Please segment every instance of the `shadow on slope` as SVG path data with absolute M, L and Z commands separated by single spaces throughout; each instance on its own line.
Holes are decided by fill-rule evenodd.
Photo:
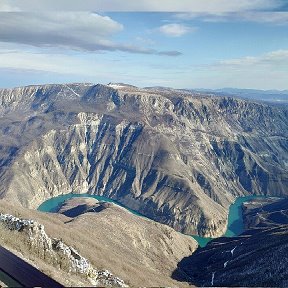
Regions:
M 288 206 L 288 199 L 281 199 L 271 203 L 271 199 L 260 199 L 245 205 L 244 222 L 247 229 L 244 233 L 237 237 L 228 238 L 222 237 L 210 242 L 206 247 L 197 249 L 191 256 L 185 257 L 178 263 L 177 268 L 171 276 L 179 281 L 187 281 L 192 284 L 199 286 L 220 286 L 233 287 L 237 286 L 252 287 L 287 287 L 288 283 L 288 272 L 286 268 L 288 264 L 288 227 L 287 222 Z M 281 217 L 278 216 L 280 208 L 281 213 Z M 259 217 L 262 222 L 258 223 Z

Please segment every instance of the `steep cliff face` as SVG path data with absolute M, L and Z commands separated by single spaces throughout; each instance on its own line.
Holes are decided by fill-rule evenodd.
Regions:
M 162 91 L 147 89 L 140 89 L 132 86 L 78 85 L 65 85 L 21 88 L 0 91 L 1 107 L 1 134 L 0 139 L 2 162 L 0 170 L 2 197 L 17 201 L 27 207 L 36 208 L 42 201 L 53 196 L 70 192 L 85 192 L 111 197 L 153 219 L 169 225 L 182 232 L 210 236 L 219 236 L 225 231 L 229 204 L 238 196 L 252 194 L 287 195 L 288 143 L 287 139 L 288 113 L 286 109 L 262 104 L 229 98 L 199 96 L 174 90 Z

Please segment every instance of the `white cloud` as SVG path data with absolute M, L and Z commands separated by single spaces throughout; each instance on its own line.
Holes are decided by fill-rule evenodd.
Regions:
M 25 47 L 21 45 L 17 50 L 11 49 L 5 44 L 6 48 L 0 50 L 0 85 L 4 86 L 11 81 L 17 86 L 21 83 L 21 79 L 26 77 L 26 84 L 39 82 L 41 75 L 49 75 L 49 77 L 44 79 L 41 83 L 50 82 L 58 82 L 88 81 L 98 83 L 99 81 L 104 83 L 113 82 L 124 82 L 136 85 L 148 86 L 153 84 L 158 85 L 174 86 L 180 88 L 191 88 L 195 87 L 212 88 L 234 87 L 243 88 L 270 89 L 288 89 L 287 83 L 288 67 L 288 50 L 281 50 L 275 51 L 258 56 L 253 56 L 220 61 L 212 65 L 192 66 L 187 63 L 187 65 L 165 62 L 165 64 L 158 60 L 151 67 L 151 63 L 141 59 L 134 60 L 124 57 L 110 58 L 112 57 L 103 58 L 102 55 L 87 53 L 73 53 L 73 55 L 40 53 L 25 51 Z M 15 79 L 15 74 L 19 75 L 20 79 Z M 3 82 L 6 76 L 8 82 Z
M 259 68 L 260 67 L 269 67 L 276 70 L 279 69 L 284 68 L 288 71 L 288 50 L 276 50 L 278 51 L 273 51 L 262 55 L 257 57 L 253 56 L 248 56 L 246 57 L 220 61 L 220 62 L 216 64 L 225 67 L 237 68 L 246 69 L 251 69 L 251 67 L 255 69 Z
M 284 24 L 288 24 L 288 12 L 249 12 L 238 16 L 236 18 L 251 22 L 267 23 L 276 24 L 280 24 L 280 25 Z
M 33 45 L 37 46 L 50 45 L 56 44 L 56 45 L 74 48 L 90 50 L 113 49 L 113 45 L 110 45 L 107 38 L 115 33 L 119 32 L 124 28 L 121 24 L 108 17 L 101 16 L 94 13 L 84 12 L 75 12 L 63 13 L 59 12 L 47 13 L 33 13 L 14 12 L 10 13 L 1 13 L 0 22 L 0 39 L 4 42 L 13 42 Z
M 46 54 L 34 53 L 15 51 L 16 50 L 11 51 L 7 50 L 8 51 L 1 51 L 0 56 L 0 68 L 28 70 L 41 71 L 57 73 L 64 73 L 71 74 L 75 73 L 75 70 L 78 70 L 81 75 L 81 67 L 83 67 L 83 62 L 69 56 L 61 54 Z
M 242 21 L 249 22 L 266 23 L 283 25 L 288 24 L 288 12 L 267 12 L 249 11 L 244 12 L 226 13 L 215 14 L 203 13 L 178 13 L 174 15 L 174 18 L 182 20 L 189 20 L 197 18 L 205 22 L 228 22 Z
M 191 32 L 193 32 L 197 30 L 197 28 L 188 26 L 181 24 L 173 23 L 169 23 L 171 24 L 166 24 L 159 27 L 157 30 L 167 36 L 175 37 L 179 37 Z
M 160 85 L 164 81 L 163 76 L 159 71 L 152 71 L 149 63 L 144 60 L 133 60 L 123 56 L 113 57 L 103 57 L 103 55 L 87 53 L 74 53 L 69 55 L 57 53 L 43 53 L 28 51 L 24 52 L 26 47 L 21 45 L 18 50 L 0 49 L 0 86 L 4 87 L 11 86 L 27 85 L 33 83 L 93 82 L 93 83 L 124 82 L 136 85 L 142 85 L 146 86 L 150 83 L 154 82 Z
M 11 3 L 10 3 L 6 0 L 1 0 L 0 5 L 0 12 L 4 12 L 19 11 L 19 8 L 15 6 L 11 5 Z
M 258 56 L 250 56 L 239 58 L 223 60 L 210 65 L 196 66 L 192 67 L 193 71 L 195 85 L 194 87 L 215 88 L 231 87 L 240 88 L 271 89 L 277 89 L 284 90 L 288 88 L 287 84 L 288 66 L 288 50 L 277 50 L 279 51 L 274 51 Z
M 122 24 L 115 21 L 107 16 L 101 16 L 97 14 L 89 12 L 48 12 L 44 13 L 20 12 L 10 12 L 12 13 L 0 12 L 0 41 L 4 42 L 24 44 L 40 47 L 58 47 L 76 50 L 93 51 L 120 51 L 134 53 L 162 55 L 177 56 L 181 54 L 179 51 L 159 51 L 152 49 L 125 43 L 116 43 L 111 40 L 111 36 L 122 31 L 124 28 Z
M 172 0 L 112 0 L 83 0 L 79 1 L 63 0 L 10 0 L 11 5 L 19 8 L 24 11 L 33 11 L 38 10 L 45 11 L 49 10 L 80 11 L 130 11 L 156 11 L 183 12 L 210 13 L 222 13 L 256 10 L 268 10 L 280 7 L 286 0 L 182 0 L 178 1 Z

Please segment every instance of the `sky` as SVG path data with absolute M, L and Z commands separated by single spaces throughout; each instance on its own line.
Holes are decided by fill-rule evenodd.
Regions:
M 0 87 L 5 88 L 34 84 L 88 82 L 105 84 L 111 82 L 132 84 L 139 87 L 154 86 L 164 86 L 176 88 L 202 88 L 217 89 L 226 87 L 288 90 L 288 0 L 127 0 L 83 0 L 79 1 L 63 0 L 0 0 Z

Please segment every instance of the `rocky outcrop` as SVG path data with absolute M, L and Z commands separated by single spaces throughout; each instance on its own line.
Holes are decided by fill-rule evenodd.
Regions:
M 4 214 L 0 213 L 0 224 L 4 225 L 8 230 L 17 231 L 27 236 L 32 250 L 38 250 L 44 253 L 44 259 L 46 259 L 48 253 L 50 262 L 60 263 L 60 267 L 64 268 L 70 272 L 83 275 L 91 281 L 91 283 L 97 286 L 114 287 L 127 287 L 123 280 L 115 276 L 106 270 L 98 270 L 92 267 L 92 266 L 88 260 L 80 255 L 74 248 L 67 245 L 60 239 L 50 238 L 46 233 L 43 225 L 32 219 L 22 219 L 9 214 Z
M 32 219 L 44 225 L 47 235 L 52 239 L 59 239 L 69 247 L 73 247 L 84 259 L 89 259 L 89 263 L 99 271 L 107 270 L 121 279 L 128 285 L 132 287 L 187 287 L 187 283 L 180 283 L 170 278 L 178 263 L 182 258 L 190 255 L 198 247 L 197 243 L 192 237 L 179 233 L 168 226 L 133 214 L 116 204 L 102 202 L 98 203 L 89 198 L 78 197 L 66 200 L 66 205 L 62 205 L 61 212 L 76 210 L 78 215 L 68 213 L 69 218 L 59 213 L 45 213 L 25 208 L 19 205 L 15 205 L 10 201 L 0 200 L 0 211 L 7 214 L 20 215 L 22 219 Z M 15 252 L 21 252 L 19 256 L 31 261 L 43 272 L 65 286 L 77 287 L 82 286 L 89 287 L 89 281 L 79 273 L 64 273 L 63 268 L 68 271 L 71 264 L 63 254 L 55 251 L 59 258 L 49 261 L 49 253 L 44 253 L 42 248 L 34 251 L 28 241 L 29 237 L 22 233 L 5 229 L 0 225 L 1 235 L 0 239 L 3 246 L 11 248 Z M 82 209 L 83 206 L 92 207 L 92 211 Z M 63 269 L 59 270 L 60 265 Z M 107 285 L 102 284 L 105 288 Z
M 122 85 L 75 85 L 40 86 L 0 91 L 2 104 L 1 113 L 6 116 L 0 122 L 0 137 L 5 165 L 0 168 L 1 188 L 2 197 L 34 209 L 47 198 L 69 192 L 97 194 L 112 198 L 137 211 L 157 221 L 167 224 L 181 232 L 206 236 L 220 236 L 226 231 L 228 207 L 237 196 L 256 194 L 280 196 L 287 194 L 287 156 L 288 144 L 287 139 L 288 113 L 286 108 L 224 97 L 211 97 L 173 90 L 140 89 L 132 86 Z M 8 152 L 12 146 L 16 152 L 11 156 Z

